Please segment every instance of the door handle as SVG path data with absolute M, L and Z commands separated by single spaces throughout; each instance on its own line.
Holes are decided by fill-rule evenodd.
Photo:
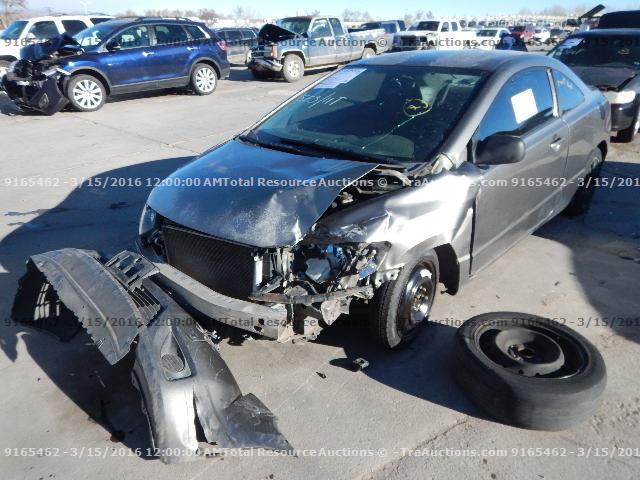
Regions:
M 146 57 L 152 55 L 153 55 L 156 53 L 152 51 L 144 51 L 143 50 L 142 55 Z
M 189 46 L 188 45 L 187 50 L 192 51 L 197 49 L 199 47 L 193 46 Z
M 555 139 L 549 145 L 551 149 L 557 152 L 560 148 L 562 144 L 562 139 L 563 138 L 559 137 Z

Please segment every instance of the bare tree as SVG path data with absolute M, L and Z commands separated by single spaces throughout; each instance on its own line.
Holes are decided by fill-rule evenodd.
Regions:
M 2 14 L 0 20 L 3 28 L 6 28 L 10 22 L 13 18 L 17 10 L 23 9 L 27 7 L 27 0 L 0 0 L 0 4 L 2 8 Z

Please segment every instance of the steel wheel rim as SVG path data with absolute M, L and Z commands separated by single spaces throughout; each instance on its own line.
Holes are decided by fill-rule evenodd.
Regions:
M 427 263 L 416 266 L 413 270 L 407 283 L 400 301 L 399 308 L 399 313 L 397 319 L 397 326 L 399 333 L 403 336 L 407 335 L 428 318 L 436 289 L 434 272 Z
M 102 101 L 102 92 L 98 84 L 94 81 L 88 79 L 84 79 L 78 82 L 77 82 L 73 89 L 72 94 L 74 99 L 77 104 L 86 109 L 91 109 L 97 107 Z
M 289 62 L 287 66 L 287 72 L 293 77 L 298 77 L 300 73 L 300 68 L 297 62 Z
M 551 329 L 535 322 L 524 325 L 513 321 L 516 319 L 497 319 L 486 324 L 478 329 L 475 336 L 475 343 L 480 352 L 493 363 L 518 376 L 544 378 L 567 378 L 572 377 L 583 371 L 587 366 L 588 354 L 584 349 L 574 338 L 558 329 Z
M 196 85 L 200 90 L 204 92 L 208 92 L 212 91 L 215 87 L 216 81 L 216 77 L 215 73 L 212 69 L 204 67 L 198 70 L 195 77 L 195 81 Z

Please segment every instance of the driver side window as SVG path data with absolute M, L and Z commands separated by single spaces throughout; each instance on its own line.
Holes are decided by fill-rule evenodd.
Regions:
M 554 114 L 554 102 L 548 75 L 545 69 L 540 68 L 526 70 L 515 75 L 504 85 L 487 112 L 476 133 L 476 141 L 480 142 L 492 135 L 498 133 L 518 136 L 522 136 L 553 118 Z
M 309 33 L 310 38 L 317 38 L 328 37 L 332 35 L 332 33 L 327 19 L 317 19 L 313 24 Z

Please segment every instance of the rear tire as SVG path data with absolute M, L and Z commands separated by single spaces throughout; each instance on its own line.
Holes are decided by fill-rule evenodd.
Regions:
M 285 56 L 283 63 L 282 75 L 285 80 L 290 83 L 296 82 L 300 80 L 304 74 L 304 62 L 298 55 L 294 54 L 290 54 Z
M 439 270 L 438 257 L 434 251 L 430 251 L 425 254 L 406 263 L 395 280 L 387 282 L 378 288 L 374 297 L 371 302 L 370 324 L 373 337 L 384 346 L 390 349 L 406 346 L 416 338 L 420 331 L 427 323 L 436 293 L 439 276 Z
M 600 177 L 603 162 L 601 149 L 596 148 L 591 157 L 589 164 L 591 168 L 590 172 L 584 177 L 582 184 L 578 188 L 571 200 L 569 204 L 562 213 L 568 217 L 575 217 L 587 213 L 592 201 L 596 186 L 597 181 Z
M 199 63 L 194 68 L 191 74 L 191 87 L 194 92 L 199 95 L 208 95 L 214 92 L 217 86 L 218 78 L 216 71 L 212 66 L 204 63 Z
M 80 112 L 89 112 L 98 110 L 104 105 L 107 95 L 105 87 L 100 80 L 93 76 L 85 74 L 72 76 L 67 85 L 66 94 L 73 109 Z
M 619 131 L 615 139 L 622 142 L 632 142 L 637 134 L 640 127 L 640 106 L 638 106 L 634 117 L 631 126 L 624 130 Z
M 365 48 L 364 48 L 361 59 L 367 59 L 372 57 L 375 56 L 375 52 L 372 48 L 368 47 L 367 47 Z

